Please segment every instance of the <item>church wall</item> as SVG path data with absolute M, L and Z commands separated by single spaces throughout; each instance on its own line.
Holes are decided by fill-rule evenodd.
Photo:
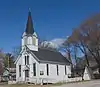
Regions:
M 25 72 L 23 71 L 25 67 L 25 56 L 26 54 L 29 55 L 29 67 L 30 69 L 29 74 L 29 78 L 30 82 L 34 82 L 39 81 L 40 78 L 44 78 L 48 79 L 48 82 L 56 83 L 57 82 L 66 81 L 68 79 L 68 75 L 71 74 L 71 70 L 70 66 L 66 65 L 67 75 L 65 75 L 65 65 L 58 65 L 58 73 L 59 73 L 57 76 L 57 65 L 55 64 L 48 64 L 48 66 L 49 66 L 48 70 L 49 68 L 48 72 L 49 70 L 49 75 L 47 75 L 47 65 L 46 67 L 47 64 L 45 63 L 38 63 L 34 57 L 30 54 L 28 54 L 24 52 L 23 52 L 21 57 L 18 61 L 16 65 L 16 72 L 17 70 L 16 76 L 16 80 L 21 81 L 25 81 Z M 33 63 L 36 63 L 36 76 L 33 76 Z M 21 76 L 19 79 L 19 65 L 22 65 Z M 47 80 L 44 80 L 44 82 L 47 82 Z
M 30 62 L 29 60 L 30 64 L 30 76 L 31 80 L 39 76 L 39 64 L 31 54 L 30 55 Z M 33 63 L 36 63 L 36 76 L 33 76 Z
M 39 65 L 39 63 L 34 59 L 32 55 L 25 52 L 23 52 L 21 57 L 19 59 L 16 65 L 16 72 L 17 70 L 16 75 L 16 81 L 25 81 L 25 71 L 24 70 L 26 65 L 25 64 L 25 55 L 29 55 L 29 63 L 28 67 L 30 68 L 29 73 L 29 75 L 30 81 L 33 77 L 33 63 L 36 63 L 36 76 L 40 75 L 38 74 L 39 70 L 38 72 L 39 67 L 38 69 Z M 19 65 L 21 65 L 21 77 L 19 77 Z
M 25 42 L 27 38 L 25 37 L 23 38 L 22 39 L 22 46 L 26 45 L 25 44 Z M 26 42 L 26 44 L 27 44 L 27 43 Z
M 27 47 L 31 50 L 38 51 L 38 46 L 31 45 L 27 45 Z
M 48 79 L 48 83 L 49 81 L 53 83 L 57 82 L 66 81 L 68 78 L 68 74 L 71 74 L 71 68 L 70 70 L 69 66 L 66 66 L 67 73 L 65 76 L 65 65 L 58 65 L 58 73 L 59 73 L 57 76 L 57 65 L 55 64 L 48 64 L 49 66 L 49 75 L 47 75 L 47 69 L 46 64 L 41 63 L 39 66 L 41 67 L 39 67 L 41 72 L 42 70 L 44 73 L 44 75 L 40 75 L 40 78 L 47 78 Z
M 21 59 L 20 57 L 16 65 L 16 72 L 17 70 L 16 75 L 16 80 L 21 81 L 25 80 L 23 79 L 24 77 L 23 69 L 24 67 L 24 61 L 23 63 L 24 59 L 22 54 Z M 19 65 L 21 65 L 21 77 L 19 77 Z
M 33 36 L 30 36 L 26 37 L 28 36 L 23 36 L 22 41 L 22 50 L 26 44 L 30 50 L 38 51 L 38 39 L 37 38 Z
M 71 66 L 69 65 L 66 66 L 67 74 L 67 75 L 71 76 Z

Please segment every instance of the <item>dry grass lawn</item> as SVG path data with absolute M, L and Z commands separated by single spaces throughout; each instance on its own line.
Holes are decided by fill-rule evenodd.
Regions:
M 28 84 L 15 84 L 9 85 L 6 83 L 0 83 L 0 87 L 53 87 L 51 86 L 55 87 L 53 86 L 59 86 L 64 84 L 65 83 L 60 83 L 52 84 L 44 85 L 40 85 Z
M 37 85 L 29 84 L 31 85 L 25 84 L 16 84 L 12 85 L 4 84 L 5 85 L 0 85 L 0 87 L 51 87 L 51 85 Z

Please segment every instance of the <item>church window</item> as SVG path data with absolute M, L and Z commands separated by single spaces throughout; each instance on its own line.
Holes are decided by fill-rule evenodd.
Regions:
M 57 64 L 57 75 L 59 75 L 59 71 L 58 66 Z
M 26 64 L 27 59 L 26 61 L 26 55 L 25 58 L 25 66 Z
M 19 77 L 21 77 L 21 65 L 19 65 Z
M 32 41 L 32 37 L 28 37 L 28 45 L 32 44 L 31 41 Z
M 44 71 L 40 71 L 40 75 L 44 75 Z
M 67 75 L 66 66 L 65 64 L 65 75 Z
M 25 65 L 29 65 L 29 56 L 27 56 L 29 55 L 25 56 Z
M 29 56 L 27 56 L 27 65 L 29 65 Z
M 46 67 L 47 65 L 47 75 L 49 75 L 49 65 L 47 63 Z
M 36 76 L 36 63 L 33 63 L 33 76 Z
M 33 45 L 36 45 L 36 38 L 33 38 L 32 41 Z
M 27 45 L 27 38 L 24 38 L 24 45 Z

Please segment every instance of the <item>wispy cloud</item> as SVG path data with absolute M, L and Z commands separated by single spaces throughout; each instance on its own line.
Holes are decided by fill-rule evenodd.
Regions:
M 64 38 L 55 38 L 55 39 L 48 41 L 41 42 L 43 43 L 40 45 L 44 45 L 44 47 L 47 46 L 52 48 L 59 49 L 61 47 L 65 40 Z
M 57 38 L 50 41 L 51 43 L 52 41 L 53 45 L 54 43 L 57 48 L 61 47 L 65 40 L 66 39 L 61 38 Z

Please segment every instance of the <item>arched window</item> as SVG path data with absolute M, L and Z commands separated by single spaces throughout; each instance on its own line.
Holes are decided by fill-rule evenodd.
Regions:
M 28 45 L 32 44 L 32 38 L 33 37 L 29 36 L 27 42 Z
M 27 45 L 27 37 L 25 37 L 24 40 L 24 45 Z
M 36 45 L 36 38 L 33 37 L 32 40 L 32 44 L 35 45 Z
M 29 55 L 25 56 L 25 65 L 29 65 L 29 56 L 27 56 Z

